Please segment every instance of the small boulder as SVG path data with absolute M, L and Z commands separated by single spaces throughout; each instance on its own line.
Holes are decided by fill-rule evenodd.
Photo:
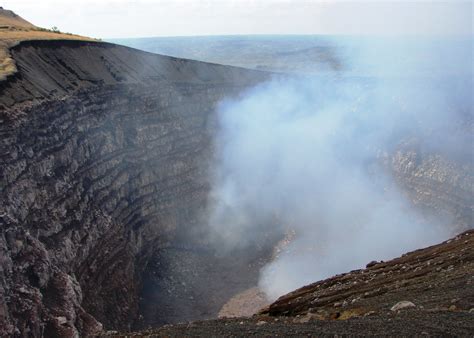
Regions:
M 60 316 L 56 317 L 57 322 L 59 325 L 63 325 L 67 323 L 67 318 L 64 316 Z
M 379 262 L 374 260 L 374 261 L 369 262 L 366 266 L 366 268 L 369 268 L 374 266 L 378 264 L 379 264 Z
M 404 309 L 416 307 L 417 306 L 413 303 L 409 301 L 401 301 L 392 306 L 390 310 L 393 311 L 398 311 Z
M 312 316 L 309 314 L 303 317 L 298 319 L 298 323 L 307 323 L 311 320 Z

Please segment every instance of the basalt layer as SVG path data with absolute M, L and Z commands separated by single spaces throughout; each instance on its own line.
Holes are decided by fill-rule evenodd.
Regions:
M 0 335 L 66 336 L 94 334 L 104 328 L 129 329 L 136 318 L 142 275 L 152 254 L 158 250 L 172 247 L 185 236 L 189 247 L 200 243 L 197 213 L 205 204 L 208 189 L 205 176 L 210 148 L 209 130 L 213 128 L 212 113 L 217 102 L 226 97 L 236 95 L 243 89 L 265 79 L 263 74 L 240 69 L 155 55 L 105 43 L 70 41 L 35 41 L 22 43 L 11 50 L 19 72 L 0 84 L 1 183 L 0 212 Z

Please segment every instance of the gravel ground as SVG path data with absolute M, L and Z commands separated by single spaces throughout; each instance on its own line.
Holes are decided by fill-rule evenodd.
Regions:
M 474 229 L 438 245 L 408 253 L 399 258 L 386 262 L 371 262 L 366 269 L 357 270 L 308 285 L 284 296 L 251 318 L 226 318 L 164 326 L 158 329 L 127 334 L 109 333 L 110 336 L 125 337 L 175 337 L 190 336 L 213 337 L 219 336 L 234 337 L 261 336 L 274 337 L 278 336 L 363 335 L 387 335 L 474 336 Z

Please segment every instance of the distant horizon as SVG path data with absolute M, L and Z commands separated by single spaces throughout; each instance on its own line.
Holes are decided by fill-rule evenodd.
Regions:
M 283 35 L 343 35 L 419 36 L 432 35 L 473 36 L 473 7 L 470 1 L 453 0 L 444 2 L 391 0 L 370 1 L 314 0 L 207 0 L 203 1 L 191 0 L 109 0 L 98 2 L 91 0 L 76 0 L 73 5 L 67 0 L 4 0 L 1 5 L 6 9 L 12 10 L 25 19 L 38 26 L 46 28 L 57 27 L 62 31 L 96 38 L 109 39 L 212 36 Z
M 473 36 L 439 36 L 418 36 L 404 37 L 400 36 L 338 35 L 323 34 L 291 35 L 269 35 L 256 34 L 252 35 L 223 35 L 201 36 L 159 37 L 125 38 L 109 39 L 105 41 L 138 49 L 149 52 L 183 58 L 250 68 L 258 67 L 260 63 L 265 63 L 265 55 L 273 55 L 269 58 L 276 62 L 277 68 L 284 64 L 291 63 L 291 56 L 307 60 L 308 66 L 312 64 L 312 58 L 318 54 L 311 54 L 314 48 L 325 48 L 331 54 L 336 53 L 342 58 L 351 60 L 351 71 L 360 74 L 367 74 L 370 67 L 364 60 L 368 57 L 374 57 L 383 58 L 387 65 L 397 64 L 401 68 L 416 69 L 418 75 L 422 73 L 433 75 L 433 70 L 439 68 L 438 64 L 430 66 L 429 59 L 444 60 L 448 59 L 453 61 L 439 69 L 438 74 L 459 74 L 470 68 L 466 65 L 471 64 L 474 41 Z M 404 53 L 399 52 L 404 51 L 410 53 L 410 58 Z M 397 73 L 400 69 L 394 69 L 391 74 Z M 383 69 L 378 69 L 379 74 Z M 385 71 L 391 69 L 386 67 Z M 292 56 L 288 55 L 289 50 Z M 296 62 L 301 69 L 300 64 Z
M 417 34 L 419 35 L 407 34 L 364 34 L 336 33 L 335 34 L 323 33 L 297 34 L 299 33 L 289 34 L 280 33 L 282 34 L 220 34 L 198 35 L 191 35 L 153 36 L 122 37 L 106 37 L 101 39 L 105 41 L 110 40 L 123 40 L 146 39 L 165 39 L 188 38 L 215 38 L 222 37 L 220 38 L 233 37 L 349 37 L 372 38 L 401 38 L 416 39 L 420 37 L 424 37 L 434 39 L 449 39 L 453 38 L 458 39 L 474 39 L 474 34 L 455 34 L 447 35 Z

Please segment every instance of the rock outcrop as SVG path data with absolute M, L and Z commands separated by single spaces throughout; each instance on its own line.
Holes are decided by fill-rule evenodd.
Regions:
M 419 208 L 435 215 L 456 232 L 466 230 L 474 226 L 474 165 L 471 145 L 465 144 L 466 150 L 471 153 L 462 155 L 462 160 L 450 158 L 444 154 L 433 152 L 423 152 L 417 147 L 411 145 L 399 147 L 390 157 L 388 165 L 399 186 L 405 191 L 414 204 Z
M 242 89 L 265 79 L 263 73 L 155 55 L 104 43 L 69 41 L 35 41 L 22 43 L 11 50 L 19 72 L 0 84 L 0 132 L 1 136 L 0 165 L 0 336 L 22 335 L 43 336 L 72 336 L 94 334 L 104 328 L 129 329 L 137 314 L 142 274 L 150 257 L 157 249 L 172 246 L 178 237 L 198 234 L 197 213 L 205 203 L 208 188 L 205 177 L 207 159 L 211 151 L 209 132 L 216 103 L 225 97 L 237 95 Z

